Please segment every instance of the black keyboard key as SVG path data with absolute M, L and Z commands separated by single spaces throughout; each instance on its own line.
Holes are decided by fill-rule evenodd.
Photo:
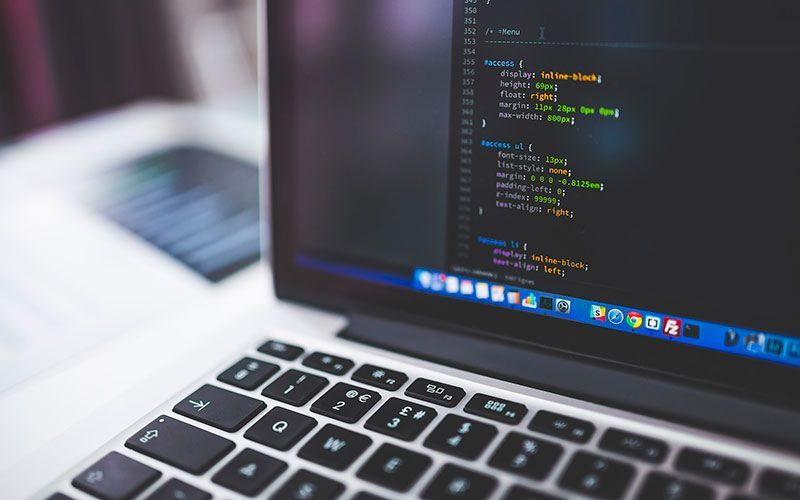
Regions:
M 750 470 L 747 464 L 741 461 L 694 449 L 686 448 L 681 451 L 676 461 L 675 465 L 676 469 L 698 475 L 708 479 L 714 480 L 738 486 L 743 485 L 750 475 Z
M 146 500 L 210 500 L 213 496 L 207 492 L 197 488 L 177 479 L 173 478 L 166 482 L 154 492 L 148 496 Z
M 325 378 L 296 370 L 290 369 L 268 385 L 262 392 L 263 395 L 282 402 L 296 406 L 302 406 L 318 393 L 329 383 Z
M 430 500 L 448 500 L 481 499 L 488 498 L 497 486 L 497 481 L 493 477 L 451 464 L 446 464 L 438 473 L 422 494 L 422 498 Z
M 635 468 L 628 464 L 585 452 L 580 451 L 575 453 L 566 470 L 559 481 L 559 485 L 563 488 L 591 497 L 609 499 L 621 498 L 625 492 L 634 475 Z
M 563 448 L 559 445 L 534 437 L 512 432 L 507 435 L 488 463 L 493 467 L 532 479 L 541 480 L 545 478 L 553 468 L 563 452 Z
M 448 414 L 427 437 L 424 442 L 424 446 L 456 456 L 467 459 L 476 459 L 489 444 L 497 433 L 497 429 L 493 425 L 487 424 L 453 414 Z
M 430 466 L 432 462 L 430 457 L 389 444 L 383 444 L 358 471 L 357 476 L 362 479 L 398 492 L 407 492 Z
M 371 493 L 362 491 L 362 492 L 357 493 L 352 499 L 353 500 L 388 500 L 383 497 L 381 497 Z
M 234 442 L 175 419 L 162 415 L 135 434 L 126 441 L 125 446 L 150 457 L 194 474 L 200 474 L 206 471 L 234 448 Z
M 360 388 L 352 385 L 340 382 L 335 385 L 311 405 L 311 411 L 317 413 L 339 420 L 349 423 L 353 423 L 357 421 L 379 401 L 381 397 L 377 392 Z
M 612 428 L 607 430 L 603 436 L 599 444 L 600 448 L 627 456 L 633 458 L 653 463 L 662 463 L 665 459 L 669 449 L 666 443 L 663 441 L 646 437 L 628 432 Z
M 259 443 L 285 452 L 293 446 L 312 429 L 317 425 L 317 421 L 310 417 L 279 407 L 274 407 L 245 432 L 244 437 Z
M 408 377 L 402 372 L 391 370 L 373 365 L 365 364 L 353 373 L 352 380 L 390 391 L 395 391 L 407 381 Z
M 726 497 L 726 500 L 760 500 L 755 497 L 749 495 L 739 494 L 733 494 Z
M 336 375 L 343 375 L 353 368 L 354 364 L 351 360 L 319 352 L 314 352 L 306 357 L 302 363 L 305 366 Z
M 261 345 L 258 349 L 259 352 L 286 360 L 291 361 L 297 359 L 305 351 L 299 347 L 281 342 L 270 340 Z
M 580 443 L 584 443 L 588 441 L 595 431 L 595 427 L 592 423 L 582 420 L 542 410 L 538 412 L 529 425 L 529 429 L 547 434 L 564 439 Z
M 519 486 L 513 486 L 501 500 L 562 500 L 561 497 L 554 496 L 523 487 Z
M 715 495 L 713 489 L 701 484 L 688 481 L 660 472 L 651 472 L 646 479 L 636 498 L 640 500 L 709 500 L 713 499 Z
M 343 484 L 324 477 L 304 469 L 300 469 L 276 492 L 270 498 L 274 500 L 333 500 L 339 497 L 345 488 Z
M 475 394 L 464 407 L 465 412 L 512 425 L 518 424 L 527 413 L 527 408 L 521 404 L 483 394 Z
M 285 462 L 265 455 L 248 448 L 242 451 L 211 477 L 213 482 L 246 496 L 254 496 L 260 493 L 280 475 L 288 467 Z
M 133 498 L 157 480 L 162 475 L 159 471 L 130 458 L 117 452 L 111 452 L 105 456 L 73 479 L 72 484 L 75 488 L 105 500 L 118 500 Z
M 418 378 L 406 389 L 405 394 L 409 396 L 429 402 L 447 407 L 453 407 L 457 405 L 466 394 L 462 388 L 422 378 Z
M 259 386 L 270 377 L 276 373 L 279 369 L 278 365 L 246 357 L 236 363 L 219 375 L 217 379 L 225 383 L 247 390 L 252 390 Z
M 344 470 L 370 446 L 372 440 L 368 437 L 331 424 L 324 427 L 303 446 L 298 453 L 300 457 L 315 463 L 337 470 Z
M 365 428 L 400 439 L 408 441 L 414 440 L 428 425 L 436 417 L 437 412 L 429 407 L 397 398 L 390 398 L 365 424 Z
M 239 429 L 263 410 L 266 406 L 262 401 L 206 384 L 174 406 L 173 411 L 181 415 L 229 432 L 234 432 Z
M 761 475 L 758 482 L 759 491 L 763 494 L 783 499 L 800 499 L 800 475 L 795 475 L 773 469 L 766 469 Z
M 105 500 L 122 500 L 135 497 L 162 476 L 160 472 L 120 453 L 112 451 L 81 473 L 72 481 L 72 485 L 80 490 Z
M 74 500 L 73 498 L 59 492 L 56 492 L 49 496 L 46 500 Z

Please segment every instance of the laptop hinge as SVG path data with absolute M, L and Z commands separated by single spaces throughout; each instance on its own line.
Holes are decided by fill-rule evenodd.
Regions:
M 515 383 L 613 407 L 727 434 L 740 438 L 759 441 L 800 453 L 800 412 L 705 387 L 681 383 L 611 366 L 504 341 L 361 314 L 352 314 L 348 328 L 339 335 L 344 338 Z M 754 422 L 769 422 L 769 425 L 754 425 Z

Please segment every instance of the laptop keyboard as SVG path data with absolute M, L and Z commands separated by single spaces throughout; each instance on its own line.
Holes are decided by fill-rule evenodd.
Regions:
M 109 452 L 70 480 L 73 494 L 112 500 L 131 498 L 201 500 L 212 498 L 211 484 L 222 487 L 226 498 L 239 496 L 294 500 L 355 499 L 363 500 L 417 496 L 427 499 L 485 499 L 521 500 L 571 498 L 681 500 L 769 498 L 800 499 L 800 475 L 796 463 L 785 470 L 754 466 L 734 456 L 719 456 L 708 450 L 672 444 L 658 438 L 527 405 L 528 397 L 515 401 L 491 395 L 491 389 L 471 394 L 462 387 L 431 379 L 412 377 L 392 367 L 358 363 L 331 353 L 307 352 L 305 348 L 272 340 L 215 374 L 217 383 L 199 384 L 193 391 L 127 437 L 123 448 Z M 49 498 L 73 498 L 61 492 Z

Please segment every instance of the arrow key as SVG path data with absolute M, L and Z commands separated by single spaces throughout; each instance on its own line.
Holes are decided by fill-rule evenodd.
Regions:
M 229 432 L 235 432 L 248 422 L 267 406 L 261 401 L 210 385 L 206 384 L 177 404 L 173 409 L 176 413 Z

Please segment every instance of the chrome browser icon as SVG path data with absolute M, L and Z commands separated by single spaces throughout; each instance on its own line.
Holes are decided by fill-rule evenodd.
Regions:
M 627 313 L 626 321 L 629 326 L 634 329 L 637 329 L 641 327 L 643 323 L 643 319 L 641 314 L 634 311 L 632 311 Z

